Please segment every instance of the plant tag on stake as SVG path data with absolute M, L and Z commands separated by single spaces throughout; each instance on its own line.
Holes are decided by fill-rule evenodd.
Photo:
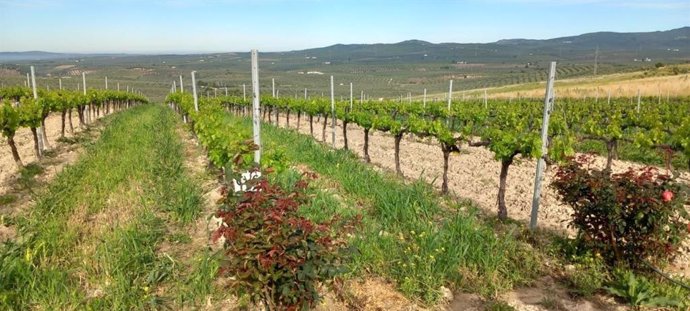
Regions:
M 252 184 L 248 187 L 247 183 L 254 179 L 258 179 L 262 176 L 260 171 L 249 172 L 251 171 L 247 171 L 242 173 L 239 181 L 233 177 L 232 183 L 233 181 L 234 191 L 235 193 L 242 192 L 248 192 L 246 191 L 252 192 L 256 191 L 254 186 Z

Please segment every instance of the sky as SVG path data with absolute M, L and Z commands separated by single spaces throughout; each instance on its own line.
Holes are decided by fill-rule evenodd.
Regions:
M 353 0 L 347 1 L 323 0 L 5 0 L 0 0 L 0 51 L 26 51 L 35 50 L 55 52 L 100 53 L 178 53 L 247 51 L 254 48 L 264 51 L 284 51 L 320 47 L 341 43 L 393 43 L 411 39 L 433 42 L 483 43 L 515 38 L 544 39 L 601 31 L 640 32 L 674 29 L 690 25 L 690 0 L 467 0 Z

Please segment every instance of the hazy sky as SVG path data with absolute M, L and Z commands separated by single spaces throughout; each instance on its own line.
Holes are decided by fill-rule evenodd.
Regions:
M 37 50 L 61 52 L 194 52 L 245 51 L 254 48 L 264 51 L 292 50 L 325 46 L 337 43 L 391 43 L 411 39 L 418 39 L 433 42 L 489 42 L 509 38 L 526 38 L 541 39 L 599 31 L 628 32 L 666 30 L 690 25 L 690 0 L 489 0 L 485 1 L 421 0 L 380 0 L 362 1 L 308 0 L 46 0 L 0 0 L 0 51 L 16 51 Z

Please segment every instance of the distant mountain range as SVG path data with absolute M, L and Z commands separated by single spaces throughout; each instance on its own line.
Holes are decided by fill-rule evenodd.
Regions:
M 565 44 L 571 44 L 580 48 L 590 49 L 598 47 L 604 49 L 635 49 L 645 45 L 649 45 L 664 49 L 671 48 L 690 47 L 690 26 L 666 31 L 627 33 L 605 32 L 599 32 L 583 34 L 578 36 L 573 36 L 542 40 L 515 39 L 507 40 L 501 40 L 495 43 L 504 45 L 513 44 L 517 44 L 539 46 Z
M 636 58 L 651 58 L 671 60 L 690 60 L 690 26 L 666 31 L 631 33 L 599 32 L 544 40 L 524 39 L 510 39 L 489 43 L 440 43 L 436 44 L 419 40 L 410 40 L 392 44 L 341 44 L 320 48 L 288 52 L 313 57 L 321 57 L 333 61 L 375 61 L 383 59 L 396 60 L 403 62 L 423 58 L 464 62 L 501 62 L 516 58 L 553 59 L 591 59 L 597 48 L 603 60 L 616 61 L 632 61 Z
M 40 51 L 24 51 L 22 52 L 0 52 L 0 61 L 5 62 L 17 61 L 32 60 L 43 60 L 60 59 L 81 58 L 85 57 L 106 56 L 124 56 L 129 54 L 101 54 L 63 53 L 59 53 Z
M 338 44 L 326 47 L 285 52 L 269 53 L 270 54 L 314 59 L 316 58 L 334 62 L 354 62 L 358 63 L 377 62 L 408 62 L 422 59 L 457 62 L 504 62 L 515 58 L 526 59 L 532 58 L 537 59 L 552 58 L 573 60 L 591 59 L 597 49 L 603 61 L 632 61 L 636 59 L 652 58 L 661 60 L 690 61 L 690 26 L 676 29 L 664 31 L 629 33 L 599 32 L 544 40 L 524 39 L 508 39 L 490 43 L 440 43 L 436 44 L 419 40 L 411 40 L 390 44 Z M 0 52 L 0 62 L 78 58 L 100 56 L 124 56 L 128 54 L 94 54 L 56 53 L 36 51 L 26 52 Z

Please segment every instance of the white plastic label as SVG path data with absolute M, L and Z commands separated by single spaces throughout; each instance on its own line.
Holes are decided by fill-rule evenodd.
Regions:
M 261 173 L 260 171 L 250 172 L 248 171 L 241 174 L 241 177 L 239 182 L 235 179 L 233 179 L 234 191 L 235 193 L 240 192 L 245 192 L 249 191 L 251 192 L 255 191 L 254 187 L 248 188 L 246 184 L 249 180 L 261 178 Z

